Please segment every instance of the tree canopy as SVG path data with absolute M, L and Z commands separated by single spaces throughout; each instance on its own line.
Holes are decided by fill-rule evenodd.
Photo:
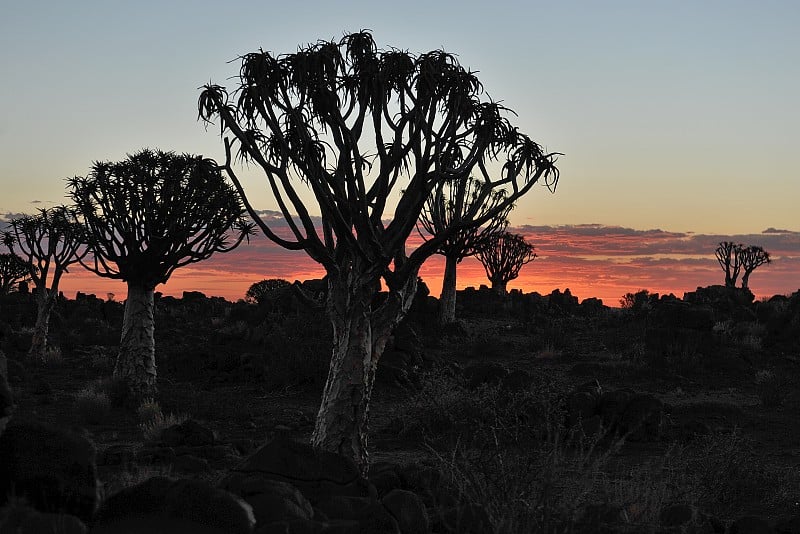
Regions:
M 0 253 L 0 295 L 6 294 L 12 291 L 17 283 L 29 280 L 30 278 L 28 266 L 23 259 L 13 253 Z
M 90 260 L 83 263 L 86 268 L 103 277 L 138 282 L 152 287 L 166 282 L 175 269 L 206 259 L 216 252 L 225 252 L 237 247 L 251 232 L 253 224 L 246 221 L 246 215 L 236 192 L 225 180 L 218 165 L 213 160 L 192 155 L 145 149 L 120 162 L 96 162 L 87 176 L 68 179 L 68 190 L 86 228 Z
M 402 283 L 449 237 L 446 233 L 428 241 L 410 254 L 408 261 L 397 261 L 394 274 L 387 270 L 416 224 L 419 213 L 436 185 L 445 180 L 465 180 L 474 172 L 483 185 L 479 196 L 489 196 L 498 186 L 510 189 L 509 203 L 541 181 L 553 189 L 557 184 L 556 153 L 548 153 L 508 121 L 506 108 L 497 102 L 482 100 L 483 87 L 474 73 L 462 67 L 454 56 L 439 50 L 416 56 L 398 49 L 378 50 L 370 32 L 349 33 L 339 42 L 321 41 L 301 48 L 294 54 L 276 55 L 262 50 L 242 56 L 237 88 L 232 92 L 218 85 L 206 84 L 199 100 L 199 117 L 207 123 L 218 119 L 221 135 L 232 134 L 234 139 L 225 138 L 229 172 L 244 197 L 244 192 L 231 164 L 231 149 L 236 148 L 238 157 L 263 169 L 269 186 L 292 235 L 283 237 L 248 204 L 248 209 L 264 233 L 277 244 L 292 250 L 304 250 L 330 272 L 338 272 L 346 255 L 361 260 L 382 274 L 390 288 Z M 481 225 L 496 215 L 497 211 L 456 224 L 451 231 L 458 232 L 461 226 Z M 310 188 L 317 207 L 312 209 L 302 191 Z M 393 214 L 388 203 L 402 186 Z M 322 215 L 321 227 L 315 226 L 312 212 Z
M 494 237 L 478 252 L 477 257 L 484 267 L 487 277 L 492 283 L 492 287 L 504 293 L 508 282 L 517 278 L 522 267 L 526 264 L 534 260 L 537 256 L 534 251 L 534 246 L 526 242 L 524 236 L 506 232 Z

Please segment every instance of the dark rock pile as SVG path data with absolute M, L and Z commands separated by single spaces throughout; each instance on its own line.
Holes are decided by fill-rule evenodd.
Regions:
M 596 379 L 579 386 L 565 398 L 568 428 L 579 429 L 584 436 L 613 435 L 623 436 L 629 441 L 657 441 L 661 437 L 664 418 L 664 404 L 657 398 L 650 394 L 637 393 L 629 389 L 604 391 Z

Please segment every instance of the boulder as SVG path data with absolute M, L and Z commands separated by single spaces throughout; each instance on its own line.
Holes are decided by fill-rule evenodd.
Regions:
M 163 430 L 161 436 L 161 440 L 164 445 L 172 447 L 183 446 L 198 446 L 211 445 L 215 443 L 215 437 L 213 431 L 203 426 L 195 420 L 189 419 L 182 423 L 171 426 Z
M 375 487 L 379 496 L 384 496 L 394 489 L 401 488 L 402 484 L 399 473 L 399 465 L 389 462 L 376 462 L 370 466 L 369 475 L 369 480 Z
M 30 422 L 15 422 L 10 424 L 0 438 L 0 507 L 6 502 L 10 494 L 25 498 L 28 504 L 42 512 L 70 514 L 88 522 L 99 503 L 95 446 L 89 439 L 77 433 L 46 424 Z
M 255 522 L 252 510 L 248 504 L 228 492 L 212 487 L 206 482 L 198 480 L 173 480 L 163 477 L 154 477 L 139 484 L 122 490 L 105 500 L 95 516 L 92 534 L 119 534 L 135 532 L 145 532 L 152 534 L 251 534 Z
M 352 532 L 366 532 L 378 534 L 400 534 L 399 527 L 395 518 L 388 512 L 386 508 L 372 498 L 366 497 L 332 496 L 320 501 L 317 506 L 319 510 L 332 520 L 345 520 L 358 521 L 359 529 Z
M 309 520 L 313 518 L 314 512 L 312 506 L 297 488 L 288 482 L 266 479 L 256 476 L 240 479 L 236 494 L 245 500 L 252 507 L 257 526 L 279 521 L 288 521 L 298 519 Z
M 385 495 L 381 501 L 383 505 L 394 518 L 397 521 L 401 534 L 427 533 L 430 529 L 430 524 L 427 511 L 422 501 L 418 495 L 410 491 L 399 489 L 394 489 Z
M 365 497 L 376 494 L 375 489 L 360 474 L 354 462 L 350 459 L 330 452 L 314 449 L 310 444 L 297 442 L 283 435 L 279 435 L 271 441 L 261 447 L 234 469 L 220 482 L 220 486 L 238 495 L 242 495 L 243 485 L 252 484 L 254 479 L 279 480 L 295 485 L 312 504 L 332 495 L 339 495 Z
M 65 534 L 86 534 L 87 528 L 80 519 L 72 515 L 51 513 L 43 513 L 27 506 L 19 505 L 13 505 L 0 510 L 0 534 L 48 534 L 52 533 Z

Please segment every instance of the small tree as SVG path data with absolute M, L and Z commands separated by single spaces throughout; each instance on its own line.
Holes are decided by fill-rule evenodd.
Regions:
M 223 177 L 219 168 L 213 160 L 191 155 L 177 155 L 172 152 L 143 150 L 118 163 L 96 162 L 88 176 L 69 179 L 69 191 L 86 229 L 90 257 L 80 263 L 99 276 L 126 281 L 128 289 L 119 351 L 113 375 L 123 380 L 130 390 L 132 403 L 155 395 L 157 378 L 154 336 L 154 290 L 157 285 L 165 283 L 176 269 L 209 258 L 213 253 L 230 251 L 251 233 L 252 226 L 244 220 L 244 210 L 236 193 Z
M 0 295 L 5 295 L 13 291 L 20 282 L 24 282 L 30 279 L 28 264 L 24 260 L 14 253 L 2 253 L 0 256 Z
M 742 288 L 748 288 L 749 278 L 753 271 L 762 265 L 771 263 L 770 253 L 759 246 L 749 246 L 742 249 L 739 253 L 739 262 L 743 270 L 742 281 Z
M 85 236 L 81 225 L 76 222 L 74 211 L 63 206 L 40 210 L 37 215 L 23 216 L 11 221 L 11 230 L 5 232 L 3 242 L 13 254 L 18 246 L 27 270 L 27 275 L 33 282 L 36 290 L 37 316 L 30 349 L 28 353 L 29 357 L 42 361 L 46 355 L 50 316 L 58 295 L 58 287 L 63 274 L 67 273 L 69 265 L 80 261 L 86 253 L 86 249 L 81 246 Z
M 252 284 L 248 289 L 245 295 L 245 300 L 250 303 L 256 303 L 261 304 L 269 294 L 279 289 L 288 287 L 291 285 L 287 280 L 281 279 L 266 279 Z
M 480 180 L 469 179 L 465 180 L 450 180 L 439 184 L 428 199 L 421 213 L 418 228 L 421 237 L 426 241 L 445 232 L 451 227 L 459 227 L 464 219 L 481 218 L 487 213 L 497 212 L 497 215 L 481 226 L 468 226 L 451 233 L 435 253 L 445 256 L 445 266 L 439 312 L 439 320 L 442 325 L 455 322 L 457 264 L 467 257 L 475 255 L 490 240 L 504 231 L 507 225 L 507 217 L 514 205 L 507 204 L 505 209 L 498 211 L 497 207 L 504 203 L 506 195 L 505 190 L 496 190 L 487 195 L 482 194 L 482 188 L 491 186 L 482 184 Z
M 771 263 L 770 254 L 761 247 L 752 245 L 746 247 L 742 244 L 737 244 L 729 241 L 720 242 L 714 253 L 720 265 L 725 272 L 725 286 L 731 288 L 735 287 L 740 273 L 742 274 L 742 288 L 748 288 L 749 278 L 753 271 L 762 265 Z
M 320 42 L 300 48 L 296 53 L 277 56 L 263 50 L 242 56 L 238 87 L 233 95 L 218 85 L 206 85 L 199 99 L 199 116 L 204 121 L 218 120 L 222 134 L 230 133 L 235 141 L 225 138 L 227 171 L 245 200 L 248 210 L 268 239 L 290 250 L 303 250 L 327 272 L 327 310 L 333 326 L 334 345 L 328 376 L 311 440 L 316 447 L 350 456 L 365 472 L 368 466 L 367 439 L 369 405 L 378 361 L 393 330 L 408 310 L 415 294 L 419 268 L 455 231 L 487 223 L 540 181 L 553 188 L 558 179 L 554 153 L 548 153 L 507 121 L 505 108 L 495 102 L 481 100 L 482 86 L 474 73 L 463 69 L 454 56 L 438 50 L 415 56 L 399 49 L 378 50 L 370 32 L 345 35 L 340 42 Z M 429 196 L 443 180 L 467 180 L 474 173 L 485 184 L 481 196 L 501 187 L 511 191 L 503 202 L 482 216 L 474 214 L 407 254 L 406 243 Z M 290 231 L 289 237 L 278 236 L 268 220 L 261 219 L 247 200 L 230 161 L 235 142 L 239 157 L 259 167 Z M 387 298 L 376 299 L 382 279 L 388 289 Z M 499 163 L 502 173 L 488 172 L 493 160 Z M 309 198 L 302 190 L 309 190 L 317 204 L 309 209 Z M 312 213 L 321 215 L 321 226 L 316 226 Z
M 715 251 L 716 257 L 725 274 L 725 286 L 731 288 L 735 287 L 739 275 L 742 267 L 741 263 L 740 252 L 743 248 L 743 245 L 728 241 L 719 242 L 719 244 Z
M 538 256 L 534 252 L 534 246 L 526 242 L 523 236 L 506 232 L 496 236 L 477 252 L 477 257 L 482 264 L 494 290 L 503 295 L 507 293 L 507 283 L 517 278 L 522 267 L 533 260 Z

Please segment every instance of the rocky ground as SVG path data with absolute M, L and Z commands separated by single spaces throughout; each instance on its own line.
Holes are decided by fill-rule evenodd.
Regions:
M 7 357 L 5 376 L 16 408 L 0 442 L 0 477 L 14 493 L 0 515 L 0 532 L 39 532 L 57 522 L 61 532 L 381 532 L 419 533 L 474 532 L 800 532 L 800 426 L 800 295 L 753 303 L 752 295 L 711 287 L 678 299 L 637 293 L 626 310 L 608 309 L 592 298 L 580 303 L 569 292 L 498 297 L 486 291 L 459 292 L 459 322 L 444 329 L 435 327 L 435 300 L 422 294 L 381 361 L 371 412 L 372 463 L 367 480 L 344 458 L 317 452 L 307 446 L 325 377 L 330 332 L 325 320 L 281 294 L 259 306 L 188 294 L 182 299 L 160 298 L 156 312 L 160 397 L 132 414 L 115 407 L 111 374 L 122 311 L 122 304 L 87 297 L 61 302 L 53 320 L 51 352 L 47 362 L 33 365 L 24 358 L 35 310 L 29 297 L 14 294 L 0 301 L 0 348 Z

